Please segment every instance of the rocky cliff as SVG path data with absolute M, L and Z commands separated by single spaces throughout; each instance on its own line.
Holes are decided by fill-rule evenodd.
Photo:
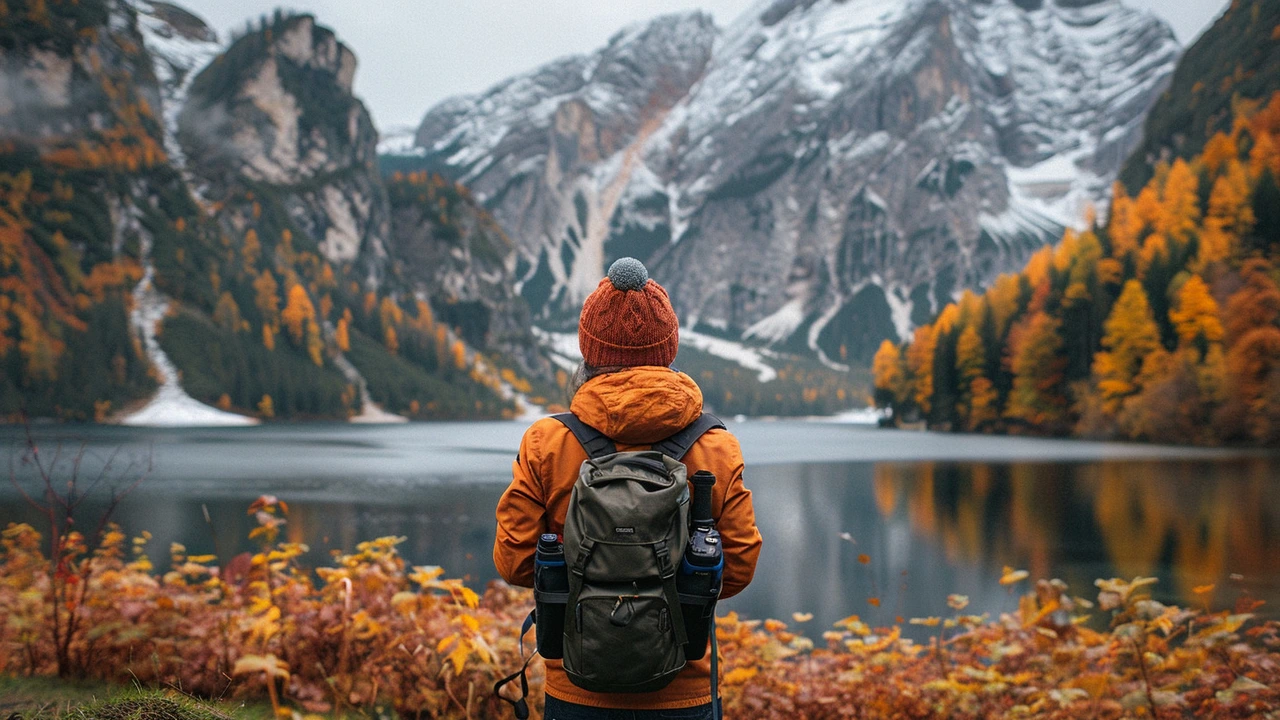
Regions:
M 625 31 L 594 55 L 563 60 L 502 84 L 481 97 L 450 100 L 426 114 L 416 137 L 428 160 L 462 180 L 511 232 L 521 252 L 520 291 L 546 319 L 567 318 L 608 261 L 624 253 L 642 257 L 670 290 L 684 322 L 767 343 L 809 348 L 829 362 L 866 358 L 882 337 L 905 334 L 955 294 L 1020 266 L 1027 256 L 1098 201 L 1138 136 L 1143 115 L 1172 73 L 1180 49 L 1165 23 L 1113 0 L 894 0 L 779 0 L 759 3 L 721 33 L 699 15 L 669 17 Z M 625 70 L 625 84 L 603 71 L 613 59 Z
M 357 63 L 354 53 L 310 16 L 277 16 L 239 39 L 195 78 L 178 118 L 179 138 L 208 200 L 226 202 L 255 187 L 278 196 L 290 221 L 312 238 L 328 261 L 338 263 L 363 258 L 371 277 L 380 274 L 390 233 L 388 201 L 376 169 L 377 132 L 365 107 L 351 92 Z

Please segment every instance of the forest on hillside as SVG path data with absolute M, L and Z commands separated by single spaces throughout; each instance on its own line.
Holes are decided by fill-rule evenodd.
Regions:
M 1020 273 L 1002 275 L 983 295 L 967 292 L 901 345 L 885 340 L 872 363 L 877 405 L 892 409 L 896 423 L 922 421 L 938 429 L 1018 432 L 1185 443 L 1274 445 L 1280 441 L 1280 146 L 1280 94 L 1261 100 L 1235 99 L 1230 129 L 1213 133 L 1197 155 L 1158 163 L 1150 180 L 1133 197 L 1117 182 L 1106 222 L 1094 218 L 1085 232 L 1068 231 L 1058 245 L 1038 251 Z

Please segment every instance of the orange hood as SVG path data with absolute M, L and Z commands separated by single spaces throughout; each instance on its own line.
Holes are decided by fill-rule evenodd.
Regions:
M 570 410 L 581 420 L 622 445 L 647 445 L 665 439 L 693 422 L 702 413 L 703 401 L 700 389 L 689 376 L 666 367 L 639 366 L 595 377 L 583 384 L 572 399 Z

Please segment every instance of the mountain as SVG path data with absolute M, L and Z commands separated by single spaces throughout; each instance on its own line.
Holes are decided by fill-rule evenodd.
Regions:
M 1168 26 L 1114 0 L 894 0 L 775 0 L 758 4 L 721 32 L 702 14 L 669 16 L 621 31 L 598 53 L 565 58 L 500 84 L 483 95 L 449 100 L 427 112 L 415 136 L 421 163 L 464 182 L 510 233 L 519 248 L 519 290 L 544 322 L 566 324 L 609 260 L 622 255 L 640 256 L 669 291 L 685 325 L 784 347 L 807 348 L 827 362 L 868 358 L 882 337 L 904 337 L 957 293 L 1013 269 L 1100 199 L 1140 132 L 1144 113 L 1168 81 L 1180 50 Z
M 1157 163 L 1179 157 L 1187 159 L 1201 152 L 1211 135 L 1220 131 L 1230 132 L 1237 110 L 1234 106 L 1238 99 L 1264 100 L 1274 86 L 1274 78 L 1280 75 L 1280 7 L 1277 2 L 1230 2 L 1222 15 L 1186 52 L 1165 92 L 1161 94 L 1146 118 L 1143 142 L 1126 163 L 1120 177 L 1131 193 L 1136 194 L 1150 178 Z
M 311 16 L 279 12 L 251 24 L 224 46 L 199 18 L 175 4 L 146 0 L 81 0 L 75 3 L 0 3 L 0 188 L 6 201 L 0 220 L 0 417 L 25 415 L 144 423 L 243 423 L 271 417 L 382 419 L 513 416 L 521 394 L 553 395 L 550 361 L 536 350 L 523 300 L 511 294 L 516 254 L 491 217 L 452 183 L 434 177 L 433 196 L 422 199 L 383 178 L 377 164 L 377 131 L 353 89 L 356 55 Z

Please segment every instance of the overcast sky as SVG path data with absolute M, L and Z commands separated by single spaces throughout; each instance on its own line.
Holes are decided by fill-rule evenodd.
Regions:
M 561 56 L 590 52 L 603 46 L 611 35 L 626 25 L 666 13 L 701 9 L 711 14 L 722 28 L 759 0 L 279 0 L 175 0 L 208 20 L 224 41 L 230 30 L 243 27 L 246 20 L 266 13 L 278 5 L 313 14 L 359 56 L 355 86 L 380 128 L 417 124 L 428 108 L 452 95 L 481 92 L 497 82 Z M 1124 0 L 1127 5 L 1146 8 L 1166 18 L 1183 44 L 1191 43 L 1225 8 L 1228 0 Z

